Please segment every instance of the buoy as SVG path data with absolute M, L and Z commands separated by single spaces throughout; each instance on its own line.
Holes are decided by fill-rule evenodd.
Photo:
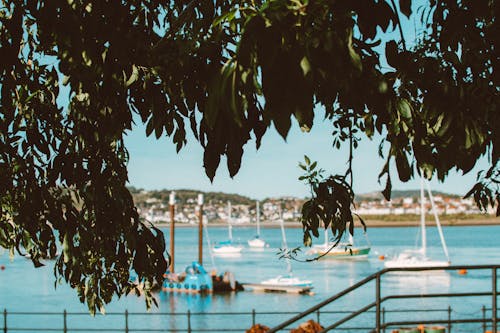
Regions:
M 458 272 L 459 275 L 463 275 L 467 274 L 467 270 L 465 269 L 460 269 Z
M 0 268 L 0 270 L 5 270 L 5 266 L 3 265 L 1 265 Z
M 384 260 L 385 258 L 385 256 L 384 255 L 380 255 L 379 258 L 379 260 Z

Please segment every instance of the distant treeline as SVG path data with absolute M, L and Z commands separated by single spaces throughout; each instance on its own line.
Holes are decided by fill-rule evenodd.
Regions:
M 176 202 L 180 204 L 186 204 L 189 199 L 197 200 L 198 194 L 203 193 L 205 203 L 221 204 L 229 201 L 234 205 L 251 205 L 255 204 L 255 200 L 249 198 L 238 194 L 225 193 L 221 192 L 205 192 L 196 190 L 184 189 L 180 189 L 174 190 L 176 194 Z M 161 190 L 147 191 L 147 194 L 142 191 L 144 190 L 131 187 L 129 188 L 136 202 L 146 201 L 149 198 L 154 198 L 166 203 L 169 201 L 169 196 L 172 191 L 167 189 Z
M 377 221 L 394 222 L 420 221 L 420 215 L 414 214 L 388 214 L 384 215 L 380 215 L 362 215 L 363 220 L 369 225 L 369 222 L 373 220 Z M 459 214 L 443 214 L 439 215 L 439 220 L 443 221 L 456 220 L 478 220 L 491 219 L 492 216 L 487 214 L 467 214 L 461 213 Z M 434 216 L 430 214 L 426 214 L 426 220 L 433 222 L 435 221 Z
M 420 190 L 391 190 L 391 198 L 392 200 L 404 198 L 420 198 Z M 381 192 L 370 192 L 372 193 L 357 194 L 355 198 L 357 202 L 366 201 L 383 200 L 384 198 Z M 432 191 L 433 196 L 441 196 L 451 198 L 460 198 L 460 196 L 455 194 L 451 194 L 437 191 Z M 427 191 L 425 194 L 427 198 Z
M 197 190 L 187 189 L 179 189 L 174 191 L 176 192 L 176 201 L 180 204 L 186 204 L 189 199 L 196 200 L 199 193 L 203 193 L 204 197 L 205 203 L 220 204 L 230 202 L 235 205 L 254 205 L 256 200 L 242 195 L 222 192 L 205 192 Z M 172 190 L 167 189 L 159 190 L 150 190 L 146 191 L 133 187 L 129 187 L 136 203 L 145 201 L 150 198 L 154 198 L 166 203 Z M 404 198 L 420 198 L 420 190 L 393 190 L 390 198 L 394 200 Z M 383 200 L 383 195 L 379 192 L 373 192 L 369 193 L 356 195 L 356 202 L 366 201 Z M 450 194 L 436 191 L 432 193 L 434 196 L 439 195 L 451 198 L 458 198 L 461 196 L 454 194 Z M 265 199 L 261 201 L 268 201 L 273 199 Z

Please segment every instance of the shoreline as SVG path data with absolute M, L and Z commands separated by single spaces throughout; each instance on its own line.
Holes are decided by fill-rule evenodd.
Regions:
M 500 217 L 492 217 L 494 216 L 482 219 L 472 218 L 474 219 L 457 219 L 455 218 L 440 220 L 441 226 L 483 226 L 500 225 Z M 391 221 L 372 219 L 365 219 L 367 229 L 373 228 L 394 227 L 415 227 L 420 225 L 420 220 Z M 280 228 L 280 224 L 276 222 L 264 221 L 260 223 L 260 228 L 265 229 L 269 229 Z M 299 221 L 294 221 L 292 222 L 285 222 L 284 224 L 286 228 L 303 228 Z M 174 227 L 185 228 L 194 228 L 198 227 L 198 224 L 182 223 L 177 222 Z M 222 222 L 209 222 L 206 227 L 226 227 L 228 223 Z M 233 224 L 234 227 L 256 227 L 256 223 L 239 223 L 237 224 Z M 170 223 L 161 222 L 153 224 L 156 227 L 165 228 L 170 227 Z M 426 221 L 426 226 L 436 226 L 434 219 Z M 355 228 L 361 228 L 362 226 L 359 221 L 355 221 Z

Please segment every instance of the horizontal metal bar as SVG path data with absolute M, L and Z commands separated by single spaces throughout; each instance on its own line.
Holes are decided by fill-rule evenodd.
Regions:
M 387 328 L 392 326 L 407 325 L 431 324 L 447 324 L 449 323 L 454 324 L 475 323 L 479 323 L 490 322 L 492 318 L 486 319 L 482 319 L 484 318 L 479 319 L 475 318 L 471 318 L 469 319 L 453 319 L 447 320 L 449 319 L 437 320 L 431 320 L 409 321 L 402 321 L 386 322 L 383 326 L 382 328 Z
M 382 302 L 390 299 L 394 299 L 417 298 L 428 298 L 451 297 L 461 297 L 484 296 L 490 296 L 493 294 L 490 292 L 479 292 L 475 293 L 445 293 L 423 294 L 411 294 L 391 295 L 380 298 Z

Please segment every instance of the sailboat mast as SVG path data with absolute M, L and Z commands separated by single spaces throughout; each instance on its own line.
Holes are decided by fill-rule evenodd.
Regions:
M 282 250 L 286 252 L 288 250 L 287 245 L 286 232 L 285 234 L 284 222 L 282 216 L 282 210 L 281 201 L 279 204 L 279 219 L 282 236 L 282 240 L 283 244 L 282 243 L 283 248 L 284 249 Z M 291 273 L 292 271 L 291 263 L 289 258 L 286 258 L 287 265 L 287 269 L 288 273 Z
M 231 218 L 232 210 L 231 203 L 232 202 L 228 201 L 228 236 L 230 241 L 232 241 L 232 226 L 231 222 L 232 216 Z
M 421 225 L 422 245 L 422 253 L 425 257 L 426 253 L 426 246 L 427 242 L 426 238 L 425 219 L 425 205 L 424 184 L 424 180 L 423 176 L 421 176 L 420 183 L 421 183 L 420 194 L 421 212 L 420 210 L 421 216 Z
M 258 200 L 256 203 L 256 214 L 257 232 L 257 236 L 260 237 L 260 204 Z
M 282 236 L 282 245 L 284 249 L 287 249 L 287 241 L 284 226 L 284 222 L 282 216 L 282 210 L 281 205 L 280 203 L 279 210 L 279 218 L 281 230 Z
M 436 208 L 435 207 L 433 196 L 430 189 L 429 183 L 426 180 L 425 184 L 426 183 L 427 190 L 429 197 L 433 214 L 435 218 L 436 224 L 440 238 L 443 249 L 444 252 L 448 262 L 450 262 L 450 260 L 443 232 L 440 223 Z

